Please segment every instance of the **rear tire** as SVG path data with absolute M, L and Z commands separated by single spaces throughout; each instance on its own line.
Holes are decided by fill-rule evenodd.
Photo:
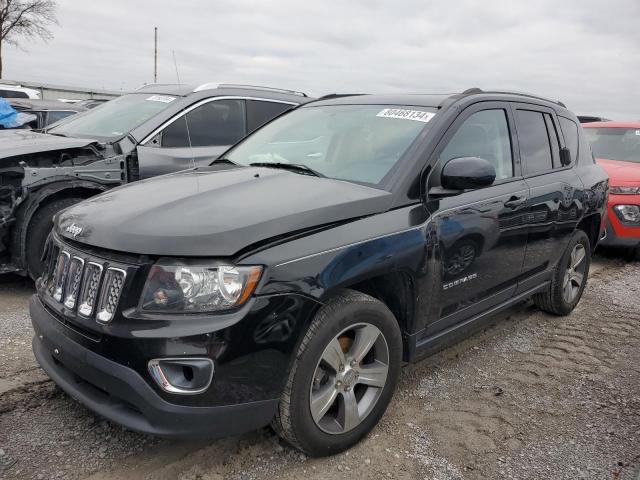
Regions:
M 382 302 L 368 295 L 353 290 L 344 290 L 324 305 L 317 313 L 298 349 L 274 420 L 272 424 L 277 433 L 289 443 L 310 456 L 325 456 L 338 453 L 354 445 L 371 431 L 385 412 L 394 392 L 401 364 L 402 354 L 401 334 L 396 318 Z
M 581 230 L 576 230 L 568 244 L 562 257 L 557 265 L 550 284 L 547 291 L 533 295 L 533 302 L 543 311 L 556 315 L 568 315 L 579 302 L 587 282 L 591 259 L 591 249 L 589 239 L 585 232 Z
M 26 246 L 26 256 L 27 270 L 30 277 L 35 280 L 42 275 L 44 267 L 42 256 L 47 238 L 53 227 L 53 216 L 59 212 L 83 200 L 84 199 L 72 197 L 55 200 L 46 204 L 38 209 L 32 218 L 28 228 Z

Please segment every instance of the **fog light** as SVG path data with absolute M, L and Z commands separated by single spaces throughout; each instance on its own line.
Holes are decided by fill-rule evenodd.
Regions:
M 214 369 L 213 360 L 206 358 L 162 358 L 148 361 L 148 368 L 151 376 L 161 389 L 166 392 L 176 394 L 196 394 L 201 393 L 208 389 L 211 383 L 213 377 Z

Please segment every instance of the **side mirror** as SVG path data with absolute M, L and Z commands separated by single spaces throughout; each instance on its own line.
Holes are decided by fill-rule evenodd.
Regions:
M 488 161 L 484 159 L 476 157 L 460 157 L 449 160 L 444 166 L 441 173 L 441 184 L 443 189 L 450 190 L 464 190 L 481 188 L 492 185 L 496 177 L 496 172 L 494 166 Z
M 568 166 L 572 163 L 571 152 L 569 148 L 565 147 L 564 147 L 560 149 L 560 161 L 562 166 Z

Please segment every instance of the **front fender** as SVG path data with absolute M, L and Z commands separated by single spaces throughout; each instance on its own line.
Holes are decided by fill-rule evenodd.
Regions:
M 83 180 L 76 180 L 72 181 L 57 182 L 48 184 L 34 191 L 30 191 L 23 196 L 23 200 L 17 209 L 15 216 L 16 220 L 14 223 L 11 234 L 11 246 L 10 251 L 11 261 L 16 270 L 20 272 L 26 270 L 26 248 L 28 229 L 30 223 L 33 216 L 40 206 L 53 198 L 59 198 L 62 196 L 75 196 L 86 197 L 98 194 L 109 189 L 109 186 Z
M 304 295 L 323 302 L 337 290 L 376 277 L 394 272 L 399 272 L 409 275 L 414 284 L 426 274 L 429 224 L 427 213 L 422 205 L 414 205 L 368 217 L 284 243 L 253 254 L 242 259 L 241 264 L 261 264 L 266 266 L 265 272 L 256 291 L 256 295 L 268 295 L 282 293 L 295 293 Z

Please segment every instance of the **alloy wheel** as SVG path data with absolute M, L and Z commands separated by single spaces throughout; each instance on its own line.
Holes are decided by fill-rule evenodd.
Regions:
M 383 334 L 377 327 L 368 323 L 360 323 L 349 327 L 341 332 L 331 340 L 324 350 L 315 370 L 310 389 L 310 409 L 313 420 L 322 431 L 331 434 L 342 434 L 356 428 L 370 413 L 380 397 L 386 383 L 389 369 L 389 350 Z
M 572 303 L 578 295 L 585 279 L 586 259 L 586 251 L 584 246 L 580 242 L 574 246 L 574 247 L 571 253 L 568 266 L 564 277 L 563 286 L 563 298 L 568 303 Z

